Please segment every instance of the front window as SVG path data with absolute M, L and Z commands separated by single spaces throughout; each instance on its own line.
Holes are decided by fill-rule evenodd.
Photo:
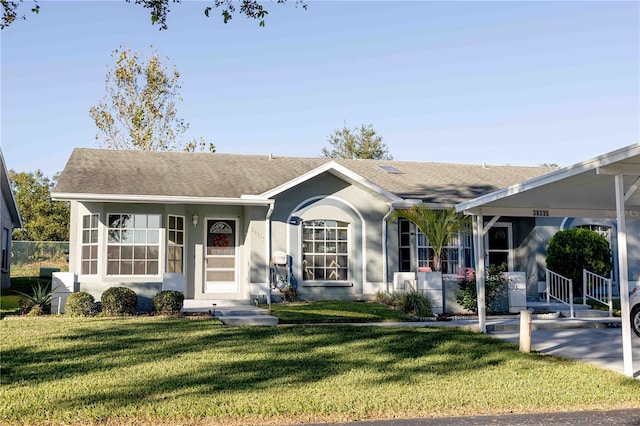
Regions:
M 167 238 L 168 242 L 167 265 L 167 272 L 183 273 L 184 235 L 184 217 L 180 216 L 168 215 L 168 221 Z
M 160 214 L 108 214 L 107 269 L 107 275 L 158 275 L 159 269 L 160 234 L 161 218 Z
M 443 247 L 441 258 L 441 272 L 444 274 L 457 274 L 460 267 L 471 266 L 472 235 L 466 224 L 464 229 L 450 239 L 449 244 Z M 417 228 L 417 234 L 418 267 L 428 267 L 434 270 L 434 252 L 430 243 L 423 233 Z
M 2 250 L 1 257 L 2 255 L 1 266 L 1 271 L 8 271 L 9 267 L 9 245 L 10 241 L 9 234 L 9 228 L 2 228 Z
M 347 281 L 348 275 L 349 223 L 332 220 L 302 221 L 303 239 L 302 243 L 303 259 L 303 281 Z
M 399 240 L 399 266 L 401 272 L 407 272 L 411 271 L 411 232 L 412 224 L 409 220 L 404 218 L 400 218 L 398 222 Z
M 98 223 L 99 221 L 98 214 L 82 215 L 82 236 L 81 259 L 81 273 L 85 275 L 93 275 L 97 274 L 98 254 Z

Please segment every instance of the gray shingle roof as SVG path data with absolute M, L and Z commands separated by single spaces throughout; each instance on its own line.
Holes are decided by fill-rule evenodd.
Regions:
M 335 160 L 324 158 L 275 157 L 256 155 L 247 155 L 121 150 L 106 150 L 78 148 L 73 151 L 53 193 L 198 197 L 238 198 L 243 195 L 256 195 L 266 192 L 286 183 L 329 162 L 334 161 L 382 188 L 402 198 L 414 198 L 435 203 L 457 203 L 525 180 L 553 170 L 541 167 L 498 166 L 376 160 Z M 402 173 L 390 173 L 382 169 L 382 165 L 393 166 Z

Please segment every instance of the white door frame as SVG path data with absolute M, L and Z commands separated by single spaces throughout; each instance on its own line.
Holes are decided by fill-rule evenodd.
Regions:
M 208 216 L 204 218 L 204 249 L 203 274 L 204 276 L 202 292 L 205 294 L 216 294 L 220 293 L 229 294 L 239 292 L 238 270 L 239 266 L 239 219 L 236 217 L 224 217 Z M 233 255 L 218 255 L 221 258 L 230 258 L 233 256 L 234 263 L 233 272 L 233 281 L 225 282 L 212 282 L 211 286 L 215 286 L 215 288 L 210 289 L 209 281 L 207 279 L 207 271 L 218 269 L 223 270 L 226 268 L 208 268 L 208 260 L 216 257 L 216 255 L 208 255 L 208 245 L 209 221 L 233 221 L 235 225 L 234 234 L 234 241 L 229 241 L 229 246 L 233 245 L 234 251 Z
M 487 232 L 484 237 L 484 242 L 485 250 L 484 257 L 485 255 L 486 264 L 489 265 L 489 251 L 500 252 L 504 252 L 504 249 L 496 249 L 492 250 L 489 243 L 489 233 L 493 228 L 500 227 L 506 227 L 508 235 L 507 264 L 508 271 L 514 271 L 513 241 L 512 223 L 508 222 L 495 222 L 492 226 Z

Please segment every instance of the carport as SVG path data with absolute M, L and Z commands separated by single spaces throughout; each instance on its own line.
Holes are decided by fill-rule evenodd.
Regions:
M 475 258 L 477 274 L 479 327 L 482 332 L 486 332 L 484 236 L 501 216 L 525 217 L 616 218 L 617 246 L 622 323 L 622 345 L 625 376 L 633 377 L 629 295 L 626 218 L 640 218 L 640 171 L 640 142 L 603 155 L 538 177 L 457 205 L 456 210 L 473 216 Z

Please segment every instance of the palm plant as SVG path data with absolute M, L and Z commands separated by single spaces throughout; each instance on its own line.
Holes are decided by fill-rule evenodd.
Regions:
M 400 218 L 404 218 L 409 220 L 415 224 L 425 236 L 429 242 L 433 250 L 433 267 L 434 271 L 441 271 L 442 256 L 443 250 L 459 232 L 466 229 L 466 225 L 469 221 L 469 217 L 456 212 L 455 208 L 443 209 L 432 209 L 422 204 L 405 208 L 394 210 L 389 220 L 394 220 Z

